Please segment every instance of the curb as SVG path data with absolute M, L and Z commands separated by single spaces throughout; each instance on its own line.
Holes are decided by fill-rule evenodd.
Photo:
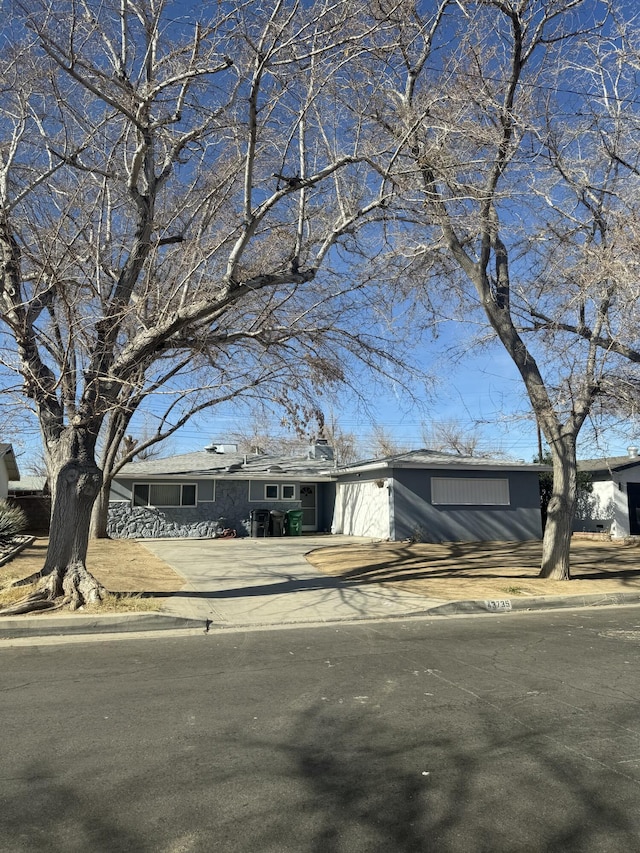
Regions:
M 513 599 L 461 600 L 438 603 L 433 606 L 401 614 L 372 614 L 358 617 L 288 621 L 284 619 L 278 622 L 233 624 L 219 624 L 208 619 L 185 617 L 159 613 L 103 614 L 68 616 L 9 616 L 0 618 L 0 640 L 64 636 L 75 637 L 79 636 L 187 630 L 204 632 L 236 629 L 249 630 L 253 629 L 302 627 L 309 624 L 334 625 L 343 622 L 359 622 L 481 614 L 502 615 L 518 611 L 523 612 L 632 604 L 640 603 L 640 592 L 634 593 L 615 593 L 584 595 L 532 597 Z
M 202 619 L 198 619 L 153 613 L 136 614 L 99 614 L 84 616 L 9 616 L 0 618 L 0 639 L 33 638 L 65 635 L 69 636 L 144 632 L 170 630 L 191 630 L 198 629 L 204 632 L 208 630 L 208 622 Z
M 449 602 L 432 607 L 424 611 L 425 615 L 440 616 L 481 613 L 502 614 L 517 611 L 528 611 L 607 606 L 640 603 L 640 592 L 635 593 L 609 593 L 585 595 L 529 597 L 514 599 L 461 600 Z

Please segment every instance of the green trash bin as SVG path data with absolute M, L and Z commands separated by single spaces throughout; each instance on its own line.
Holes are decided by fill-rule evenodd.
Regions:
M 287 510 L 285 524 L 285 529 L 286 535 L 293 536 L 300 536 L 302 533 L 303 510 L 298 509 Z

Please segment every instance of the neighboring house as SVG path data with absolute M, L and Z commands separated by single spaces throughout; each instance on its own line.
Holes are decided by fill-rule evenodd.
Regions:
M 46 476 L 34 475 L 26 475 L 17 480 L 9 481 L 8 495 L 12 503 L 16 504 L 24 511 L 27 518 L 28 530 L 32 532 L 48 533 L 49 529 L 51 509 L 51 497 Z
M 12 445 L 7 443 L 0 443 L 0 499 L 7 499 L 9 488 L 9 481 L 16 481 L 20 480 L 20 475 Z
M 573 526 L 574 532 L 610 532 L 615 539 L 632 535 L 640 535 L 640 458 L 637 447 L 628 447 L 628 456 L 583 460 L 578 462 L 578 469 L 591 474 L 593 489 L 592 493 L 583 496 L 579 501 Z
M 539 472 L 549 470 L 549 466 L 463 456 L 425 450 L 419 450 L 336 469 L 337 487 L 333 532 L 398 540 L 413 538 L 424 542 L 503 540 L 518 541 L 540 538 L 542 534 L 540 504 Z
M 250 534 L 252 511 L 302 509 L 302 531 L 329 531 L 332 521 L 335 487 L 332 474 L 333 452 L 326 442 L 319 441 L 303 456 L 296 457 L 238 453 L 234 445 L 213 446 L 201 451 L 167 458 L 130 463 L 122 468 L 111 486 L 108 525 L 108 535 L 119 538 L 195 537 L 211 537 L 220 526 L 235 528 L 240 536 Z

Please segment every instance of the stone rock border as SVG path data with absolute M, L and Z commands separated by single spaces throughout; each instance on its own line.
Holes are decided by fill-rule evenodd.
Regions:
M 30 535 L 15 536 L 8 545 L 0 546 L 0 567 L 3 566 L 10 561 L 25 548 L 35 542 L 36 536 Z

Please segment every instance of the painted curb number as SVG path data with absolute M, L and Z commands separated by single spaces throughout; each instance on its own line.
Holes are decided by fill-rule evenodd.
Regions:
M 485 603 L 486 609 L 489 611 L 512 611 L 512 606 L 511 601 L 507 599 L 503 600 L 486 600 Z

